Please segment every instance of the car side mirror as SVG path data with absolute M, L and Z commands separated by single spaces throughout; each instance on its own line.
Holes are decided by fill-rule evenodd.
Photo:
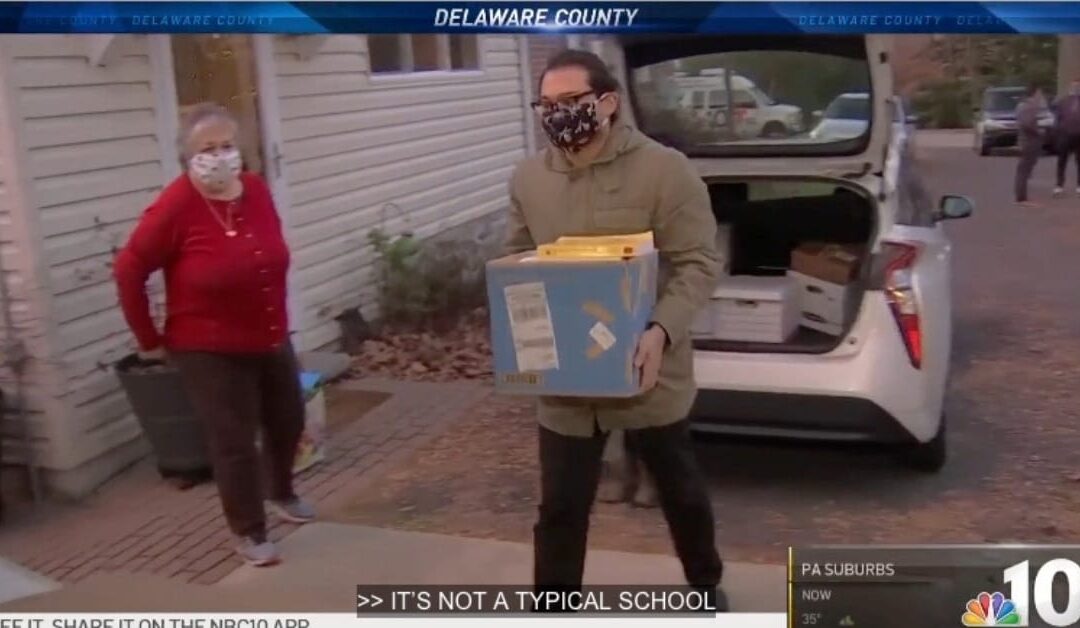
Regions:
M 939 220 L 953 220 L 967 218 L 973 214 L 975 208 L 972 200 L 967 197 L 958 195 L 946 195 L 941 200 L 939 211 Z

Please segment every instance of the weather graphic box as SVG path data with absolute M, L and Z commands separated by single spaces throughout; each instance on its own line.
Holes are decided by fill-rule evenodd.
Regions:
M 648 323 L 656 300 L 658 257 L 649 234 L 603 238 L 565 238 L 534 251 L 493 260 L 487 264 L 486 275 L 497 391 L 514 394 L 595 397 L 631 397 L 639 394 L 639 374 L 632 364 L 637 343 Z

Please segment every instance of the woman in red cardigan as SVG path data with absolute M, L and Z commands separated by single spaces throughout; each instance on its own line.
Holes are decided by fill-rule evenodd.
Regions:
M 236 142 L 238 122 L 222 107 L 208 103 L 192 109 L 183 122 L 179 141 L 186 172 L 168 185 L 145 213 L 114 263 L 121 306 L 144 359 L 167 359 L 177 367 L 194 407 L 207 427 L 216 481 L 228 526 L 241 539 L 236 551 L 249 563 L 262 566 L 280 562 L 279 554 L 268 538 L 256 442 L 257 427 L 262 426 L 268 481 L 266 505 L 277 515 L 296 524 L 313 520 L 315 511 L 293 492 L 292 465 L 304 422 L 304 405 L 298 375 L 298 364 L 289 340 L 286 304 L 286 274 L 291 259 L 267 184 L 255 174 L 244 172 Z M 164 272 L 168 313 L 162 331 L 158 330 L 150 314 L 145 282 L 158 269 Z

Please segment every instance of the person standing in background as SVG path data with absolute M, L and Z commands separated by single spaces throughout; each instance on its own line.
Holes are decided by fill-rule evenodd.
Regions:
M 535 109 L 552 146 L 519 164 L 512 175 L 506 248 L 511 254 L 526 251 L 565 235 L 611 235 L 652 231 L 661 261 L 658 297 L 651 323 L 639 339 L 634 360 L 642 382 L 641 395 L 628 399 L 540 398 L 539 403 L 539 448 L 541 492 L 538 520 L 534 528 L 534 585 L 539 592 L 575 592 L 582 587 L 590 515 L 600 478 L 607 434 L 620 429 L 632 437 L 632 446 L 651 475 L 688 583 L 716 599 L 716 607 L 726 611 L 726 600 L 720 587 L 723 566 L 715 544 L 715 527 L 711 501 L 691 443 L 687 417 L 696 394 L 689 326 L 715 286 L 719 272 L 715 240 L 716 224 L 706 186 L 686 156 L 639 133 L 619 117 L 620 85 L 603 61 L 591 52 L 568 50 L 551 59 L 541 77 Z
M 1057 178 L 1054 196 L 1061 196 L 1064 192 L 1066 173 L 1069 157 L 1072 156 L 1076 163 L 1077 175 L 1077 194 L 1080 194 L 1080 78 L 1072 80 L 1068 93 L 1059 99 L 1055 105 L 1056 123 Z
M 1025 93 L 1025 97 L 1018 106 L 1016 111 L 1020 154 L 1016 170 L 1014 190 L 1016 202 L 1022 206 L 1033 207 L 1038 205 L 1028 199 L 1028 185 L 1033 171 L 1041 156 L 1045 142 L 1043 132 L 1039 124 L 1039 115 L 1046 107 L 1045 99 L 1039 87 L 1032 84 Z
M 113 265 L 120 303 L 144 360 L 167 361 L 176 366 L 192 404 L 207 430 L 214 474 L 227 523 L 239 540 L 236 550 L 250 565 L 263 566 L 280 562 L 278 551 L 268 538 L 256 438 L 258 427 L 263 427 L 263 450 L 269 482 L 267 506 L 282 519 L 298 524 L 312 521 L 315 510 L 293 492 L 293 462 L 304 426 L 304 407 L 297 360 L 289 339 L 286 306 L 286 277 L 290 256 L 268 185 L 256 174 L 244 172 L 237 144 L 238 121 L 224 108 L 211 103 L 193 107 L 184 118 L 178 142 L 185 172 L 166 187 L 141 218 L 125 247 L 118 254 Z M 152 273 L 163 269 L 168 307 L 163 333 L 157 329 L 150 313 L 146 284 Z

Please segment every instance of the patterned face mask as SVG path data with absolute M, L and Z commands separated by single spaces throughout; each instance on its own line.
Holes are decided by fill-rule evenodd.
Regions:
M 200 182 L 208 188 L 215 190 L 223 190 L 238 177 L 241 171 L 242 159 L 239 151 L 235 149 L 231 149 L 218 153 L 198 153 L 189 160 L 189 167 Z
M 568 104 L 564 103 L 558 103 L 543 112 L 540 124 L 553 145 L 568 152 L 575 153 L 593 140 L 608 120 L 598 121 L 597 116 L 598 100 L 589 102 Z

